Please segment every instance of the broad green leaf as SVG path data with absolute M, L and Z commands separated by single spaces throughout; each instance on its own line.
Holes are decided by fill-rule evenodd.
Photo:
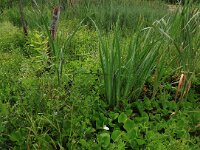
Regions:
M 123 112 L 119 115 L 118 120 L 118 122 L 121 123 L 125 123 L 125 122 L 127 119 L 127 115 Z
M 134 128 L 135 123 L 133 122 L 135 121 L 129 119 L 127 120 L 126 121 L 124 125 L 124 129 L 125 128 L 127 132 Z
M 133 130 L 129 130 L 127 133 L 127 138 L 128 136 L 129 140 L 133 140 L 137 138 L 138 137 L 137 134 L 137 130 L 135 129 L 131 129 Z
M 116 130 L 112 132 L 111 138 L 112 138 L 114 142 L 118 141 L 121 136 L 121 131 L 120 130 Z
M 110 142 L 110 134 L 108 133 L 101 133 L 99 136 L 98 141 L 101 145 L 101 146 L 105 148 L 109 146 Z
M 119 113 L 110 112 L 109 114 L 110 118 L 114 120 L 118 118 L 117 117 L 119 116 Z
M 136 140 L 139 146 L 140 145 L 144 145 L 146 143 L 145 140 L 141 139 L 136 139 Z
M 127 109 L 129 110 L 125 110 L 127 111 L 125 112 L 127 116 L 130 116 L 132 114 L 132 110 L 131 109 Z

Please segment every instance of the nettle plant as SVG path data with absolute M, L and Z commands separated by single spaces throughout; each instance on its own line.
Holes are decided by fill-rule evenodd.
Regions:
M 33 67 L 39 69 L 37 70 L 43 69 L 46 65 L 47 67 L 48 60 L 48 56 L 47 52 L 48 46 L 48 39 L 45 35 L 44 33 L 38 31 L 34 31 L 29 34 L 28 39 L 26 45 L 27 49 L 25 53 L 29 56 L 34 64 L 35 67 Z

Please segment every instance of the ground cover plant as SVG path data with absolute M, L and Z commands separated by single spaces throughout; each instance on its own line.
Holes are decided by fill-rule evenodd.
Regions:
M 166 150 L 170 149 L 185 150 L 195 150 L 200 149 L 200 104 L 200 63 L 199 59 L 200 49 L 200 17 L 199 4 L 194 1 L 184 1 L 184 3 L 177 3 L 173 5 L 174 10 L 169 9 L 169 4 L 158 0 L 138 0 L 134 1 L 130 0 L 72 0 L 66 1 L 62 0 L 42 1 L 33 0 L 7 1 L 2 0 L 0 4 L 0 65 L 0 149 L 4 150 L 11 149 L 21 150 L 28 149 L 44 150 L 59 149 L 63 150 L 92 149 L 120 150 L 131 149 Z

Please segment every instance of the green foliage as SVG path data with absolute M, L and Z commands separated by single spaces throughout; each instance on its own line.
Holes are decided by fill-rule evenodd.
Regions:
M 101 133 L 98 138 L 98 142 L 101 146 L 102 145 L 103 148 L 108 148 L 110 143 L 110 135 L 107 133 Z
M 67 51 L 68 55 L 68 59 L 73 59 L 75 57 L 74 59 L 82 60 L 89 57 L 96 57 L 97 55 L 99 45 L 98 42 L 98 37 L 96 33 L 97 32 L 91 32 L 88 28 L 87 26 L 82 26 L 76 33 L 72 39 L 69 45 L 69 50 Z
M 175 0 L 162 0 L 168 3 L 175 4 L 179 3 L 183 4 L 187 4 L 188 1 L 189 3 L 189 0 L 183 0 L 179 1 Z M 198 2 L 196 3 L 200 2 L 197 0 L 190 0 L 190 2 Z
M 47 51 L 47 47 L 48 41 L 47 37 L 45 37 L 45 34 L 41 32 L 37 31 L 33 31 L 29 36 L 26 44 L 27 45 L 27 49 L 29 49 L 28 52 L 29 50 L 29 55 L 31 56 L 35 56 L 40 55 L 44 53 L 44 51 Z
M 156 1 L 154 1 L 150 3 L 146 1 L 134 0 L 125 0 L 127 1 L 121 0 L 102 0 L 100 1 L 88 0 L 86 1 L 80 1 L 78 5 L 74 5 L 74 7 L 70 8 L 69 6 L 68 11 L 65 15 L 67 18 L 71 19 L 75 16 L 82 19 L 88 16 L 92 18 L 95 21 L 99 28 L 104 29 L 107 31 L 109 31 L 114 28 L 115 24 L 118 19 L 118 16 L 120 16 L 119 20 L 119 24 L 120 28 L 126 29 L 127 28 L 132 29 L 136 27 L 141 18 L 145 21 L 145 25 L 148 25 L 156 19 L 158 19 L 166 15 L 168 12 L 164 4 L 160 2 Z M 93 26 L 90 21 L 91 20 L 87 20 L 84 22 L 88 25 L 92 27 Z
M 133 36 L 126 46 L 122 46 L 124 45 L 120 41 L 120 30 L 117 28 L 113 35 L 107 39 L 102 38 L 101 32 L 99 34 L 99 38 L 101 43 L 100 53 L 101 67 L 103 71 L 104 77 L 104 83 L 106 96 L 109 106 L 115 106 L 119 104 L 120 100 L 125 99 L 129 99 L 133 98 L 137 99 L 148 77 L 151 75 L 152 71 L 156 65 L 154 62 L 160 59 L 161 55 L 159 56 L 158 54 L 160 50 L 161 46 L 162 39 L 156 37 L 154 28 L 150 27 L 148 28 L 140 29 L 139 27 L 137 33 L 133 33 Z
M 33 64 L 34 68 L 39 70 L 44 69 L 44 67 L 48 65 L 48 63 L 49 57 L 47 53 L 48 47 L 48 40 L 44 33 L 36 31 L 29 33 L 26 44 L 26 47 L 24 51 L 25 55 L 26 55 L 32 59 Z
M 19 29 L 11 24 L 10 22 L 4 22 L 0 23 L 0 51 L 2 52 L 6 52 L 11 51 L 18 48 L 22 48 L 25 41 L 24 40 L 23 35 Z
M 158 29 L 163 36 L 165 36 L 169 43 L 173 43 L 170 48 L 174 50 L 175 49 L 177 53 L 175 53 L 176 57 L 175 58 L 177 62 L 177 64 L 176 68 L 180 68 L 179 73 L 180 75 L 180 72 L 185 75 L 185 81 L 183 81 L 183 89 L 181 93 L 181 99 L 190 88 L 192 79 L 195 74 L 196 70 L 196 65 L 198 62 L 198 58 L 200 53 L 199 51 L 200 47 L 200 43 L 199 40 L 197 40 L 200 35 L 200 33 L 198 29 L 200 24 L 199 17 L 200 15 L 199 10 L 197 7 L 196 9 L 192 7 L 192 3 L 191 2 L 187 4 L 186 3 L 183 7 L 179 7 L 177 11 L 176 12 L 175 16 L 172 17 L 172 21 L 168 22 L 162 20 L 159 22 L 165 26 Z
M 119 113 L 113 112 L 109 112 L 109 115 L 105 114 L 102 114 L 99 116 L 94 117 L 99 129 L 103 129 L 98 132 L 98 137 L 102 137 L 104 142 L 109 142 L 109 138 L 113 139 L 109 144 L 101 145 L 102 147 L 105 146 L 109 149 L 113 149 L 121 147 L 121 149 L 125 149 L 125 147 L 131 149 L 141 149 L 145 148 L 152 149 L 166 149 L 170 148 L 181 149 L 197 148 L 199 146 L 191 143 L 198 142 L 198 139 L 189 139 L 191 138 L 190 134 L 191 130 L 191 124 L 189 125 L 188 117 L 189 118 L 194 115 L 200 113 L 192 110 L 192 109 L 188 110 L 185 106 L 182 111 L 184 112 L 179 111 L 175 111 L 177 104 L 173 101 L 165 100 L 168 102 L 167 107 L 164 103 L 160 108 L 159 103 L 163 103 L 161 100 L 154 100 L 150 100 L 151 104 L 150 108 L 152 108 L 149 112 L 149 106 L 146 106 L 144 102 L 135 102 L 135 106 L 137 106 L 140 111 L 140 115 L 131 111 L 121 112 L 121 115 L 116 115 Z M 193 104 L 188 100 L 183 103 L 187 105 Z M 105 126 L 109 129 L 99 128 L 100 125 L 102 127 Z M 169 110 L 164 111 L 162 107 L 165 107 Z M 197 107 L 194 109 L 196 110 L 199 108 Z M 146 113 L 148 110 L 148 114 Z
M 43 29 L 44 29 L 46 25 L 50 26 L 49 20 L 50 20 L 52 16 L 51 17 L 52 13 L 51 15 L 51 10 L 48 9 L 48 7 L 40 8 L 36 8 L 38 7 L 34 8 L 26 7 L 24 9 L 25 19 L 27 23 L 29 30 L 33 29 L 34 31 L 34 29 L 38 30 L 38 28 Z
M 16 26 L 20 27 L 21 24 L 20 19 L 20 15 L 17 7 L 13 8 L 11 8 L 7 9 L 2 12 L 3 15 L 0 17 L 2 21 L 8 21 L 15 25 Z
M 31 1 L 24 1 L 26 6 L 25 10 L 30 34 L 25 38 L 16 26 L 19 21 L 17 11 L 13 5 L 7 10 L 7 3 L 3 3 L 4 22 L 0 24 L 0 123 L 0 149 L 39 149 L 62 149 L 76 150 L 89 149 L 105 149 L 114 150 L 137 149 L 162 150 L 175 149 L 179 150 L 200 149 L 199 126 L 200 121 L 199 90 L 200 80 L 197 66 L 199 51 L 199 10 L 191 5 L 187 5 L 179 8 L 175 15 L 166 16 L 153 22 L 151 21 L 163 14 L 159 13 L 162 8 L 159 2 L 119 0 L 115 1 L 81 1 L 66 10 L 69 16 L 61 15 L 57 39 L 52 41 L 49 32 L 49 17 L 51 11 L 48 7 L 53 6 L 58 1 L 48 1 L 48 6 L 43 5 L 45 1 L 38 1 L 38 8 L 34 5 L 29 6 Z M 191 78 L 191 90 L 180 99 L 175 100 L 179 78 L 180 70 L 194 74 Z M 138 28 L 130 29 L 128 24 L 134 22 L 126 17 L 131 12 L 133 7 L 137 7 L 135 14 L 130 14 L 137 17 L 142 12 L 142 18 Z M 51 62 L 53 68 L 49 71 L 45 71 L 49 57 L 47 53 L 49 45 L 52 51 Z M 96 31 L 90 27 L 97 24 L 102 26 L 98 29 L 106 29 L 111 32 L 104 30 Z M 158 11 L 158 15 L 148 19 L 151 14 L 145 14 L 152 12 L 153 14 Z M 83 19 L 80 23 L 80 18 L 87 15 L 91 17 Z M 75 12 L 71 13 L 73 8 L 80 8 Z M 71 16 L 73 20 L 65 20 Z M 82 12 L 82 17 L 76 16 Z M 114 107 L 108 107 L 109 102 Z M 98 15 L 97 8 L 101 8 Z M 96 24 L 92 19 L 98 22 Z

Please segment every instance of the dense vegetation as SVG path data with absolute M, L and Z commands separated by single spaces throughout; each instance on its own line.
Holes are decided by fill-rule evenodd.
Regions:
M 35 149 L 39 150 L 64 149 L 76 150 L 81 149 L 99 149 L 114 150 L 137 149 L 160 150 L 195 150 L 200 149 L 200 62 L 199 58 L 200 50 L 200 17 L 199 4 L 191 1 L 185 1 L 184 5 L 175 4 L 171 10 L 169 5 L 161 0 L 92 0 L 72 1 L 56 0 L 49 1 L 25 0 L 0 0 L 0 97 L 0 149 L 4 150 L 9 149 L 23 150 Z M 57 27 L 56 37 L 52 34 L 51 25 L 53 21 L 51 12 L 57 5 L 61 5 L 61 12 Z

